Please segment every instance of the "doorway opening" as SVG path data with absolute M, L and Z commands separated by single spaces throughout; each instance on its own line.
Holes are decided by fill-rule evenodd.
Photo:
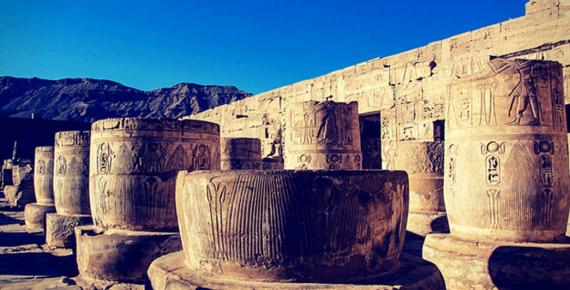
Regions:
M 362 157 L 362 165 L 363 169 L 381 169 L 381 153 L 380 130 L 380 112 L 372 112 L 374 113 L 363 114 L 359 116 L 361 141 Z

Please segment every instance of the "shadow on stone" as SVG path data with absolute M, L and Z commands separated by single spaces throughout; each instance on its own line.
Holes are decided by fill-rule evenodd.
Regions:
M 488 271 L 491 279 L 498 289 L 570 289 L 570 249 L 567 247 L 558 247 L 554 246 L 546 247 L 540 247 L 528 246 L 524 247 L 512 246 L 499 246 L 494 250 L 489 258 L 488 267 Z
M 450 233 L 449 226 L 447 215 L 444 216 L 442 216 L 435 219 L 431 222 L 431 227 L 433 230 L 433 232 L 442 233 Z
M 406 237 L 403 249 L 403 253 L 404 252 L 413 256 L 421 258 L 422 256 L 422 250 L 425 238 L 425 237 L 422 236 L 409 231 L 406 231 Z
M 0 234 L 0 246 L 5 247 L 10 247 L 26 245 L 33 244 L 42 244 L 44 239 L 42 234 L 32 234 L 24 232 L 4 232 Z
M 19 224 L 23 224 L 23 221 L 16 219 L 12 217 L 7 216 L 1 213 L 0 214 L 0 226 L 2 225 Z
M 36 253 L 21 253 L 0 255 L 0 273 L 7 275 L 51 276 L 73 276 L 77 275 L 75 258 L 73 255 L 63 256 L 55 256 L 51 254 L 42 252 Z

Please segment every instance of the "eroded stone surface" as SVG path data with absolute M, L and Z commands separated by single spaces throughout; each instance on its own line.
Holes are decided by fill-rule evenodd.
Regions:
M 24 212 L 25 224 L 27 229 L 31 231 L 43 231 L 45 224 L 46 214 L 55 212 L 55 205 L 51 204 L 30 203 L 25 206 Z
M 448 234 L 430 234 L 426 238 L 423 249 L 423 258 L 435 264 L 444 276 L 446 289 L 452 290 L 475 289 L 570 289 L 570 243 L 523 243 L 493 242 L 464 240 Z
M 185 170 L 220 169 L 220 149 L 219 126 L 210 122 L 142 119 L 132 118 L 119 118 L 98 121 L 92 124 L 90 159 L 90 198 L 92 214 L 95 224 L 105 229 L 113 228 L 143 231 L 175 231 L 177 226 L 175 207 L 175 182 L 177 171 Z
M 445 207 L 443 191 L 444 187 L 443 173 L 444 171 L 444 141 L 440 139 L 431 141 L 402 141 L 399 145 L 399 150 L 395 160 L 394 168 L 405 171 L 409 174 L 410 190 L 410 217 L 408 220 L 408 231 L 418 235 L 424 236 L 429 233 L 434 232 L 446 232 L 450 229 L 446 223 L 445 214 Z
M 458 236 L 476 240 L 487 239 L 526 242 L 547 242 L 563 237 L 566 229 L 570 204 L 568 193 L 570 186 L 568 167 L 567 136 L 566 120 L 562 90 L 562 66 L 554 62 L 496 59 L 486 64 L 482 72 L 455 82 L 450 89 L 446 123 L 446 145 L 445 202 L 452 234 Z
M 146 279 L 146 271 L 153 260 L 161 256 L 181 249 L 180 237 L 178 233 L 168 232 L 151 232 L 129 231 L 122 230 L 118 231 L 104 231 L 94 226 L 77 226 L 75 230 L 77 245 L 76 253 L 78 266 L 81 278 L 86 284 L 105 281 L 131 283 L 144 283 Z
M 55 213 L 48 213 L 46 216 L 46 227 L 45 231 L 46 243 L 49 247 L 62 248 L 74 248 L 75 244 L 75 239 L 74 228 L 77 226 L 92 224 L 92 220 L 90 215 L 67 215 Z
M 365 289 L 369 290 L 376 289 L 380 290 L 397 289 L 425 289 L 436 290 L 445 289 L 441 275 L 434 265 L 423 260 L 406 255 L 402 255 L 401 264 L 397 271 L 392 274 L 377 279 L 354 284 L 279 282 L 266 282 L 246 281 L 231 279 L 214 278 L 188 269 L 184 263 L 184 252 L 176 252 L 161 257 L 154 261 L 149 268 L 148 273 L 153 289 L 158 290 L 212 289 L 335 289 L 352 289 L 356 290 Z
M 338 103 L 331 101 L 307 101 L 290 105 L 287 115 L 288 121 L 286 132 L 285 169 L 362 169 L 362 157 L 359 131 L 358 106 L 356 102 L 346 103 Z
M 56 133 L 55 137 L 54 156 L 55 163 L 54 174 L 54 196 L 56 209 L 59 214 L 70 215 L 90 215 L 88 183 L 89 183 L 88 171 L 89 165 L 89 153 L 90 131 L 64 131 Z
M 255 138 L 223 138 L 221 142 L 221 169 L 224 170 L 248 170 L 246 169 L 255 170 L 262 169 L 261 146 L 260 140 Z
M 341 281 L 366 279 L 394 271 L 397 267 L 404 240 L 408 207 L 407 175 L 403 172 L 395 172 L 374 170 L 358 171 L 285 171 L 205 171 L 189 173 L 180 172 L 177 181 L 177 212 L 187 265 L 190 270 L 225 277 L 231 277 L 248 280 L 281 281 Z

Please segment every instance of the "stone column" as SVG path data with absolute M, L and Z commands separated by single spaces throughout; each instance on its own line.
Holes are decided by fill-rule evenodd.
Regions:
M 398 142 L 398 149 L 395 158 L 395 169 L 406 171 L 409 175 L 410 185 L 410 210 L 408 222 L 408 231 L 420 236 L 424 236 L 432 232 L 449 232 L 444 200 L 444 182 L 443 178 L 444 164 L 444 142 L 440 137 L 432 141 L 402 141 Z
M 516 289 L 530 287 L 549 289 L 570 289 L 570 244 L 565 238 L 570 202 L 570 182 L 569 177 L 566 127 L 562 88 L 562 69 L 559 63 L 542 61 L 512 60 L 498 58 L 490 61 L 482 72 L 452 83 L 447 106 L 446 133 L 445 202 L 452 234 L 431 234 L 426 239 L 423 251 L 424 258 L 436 264 L 443 273 L 448 289 L 476 288 L 481 289 L 501 288 Z
M 91 219 L 89 201 L 89 190 L 88 186 L 89 180 L 88 174 L 89 162 L 90 131 L 64 131 L 55 134 L 54 158 L 55 162 L 53 185 L 56 213 L 47 214 L 46 221 L 46 242 L 48 246 L 55 247 L 71 247 L 75 246 L 74 227 L 81 225 L 91 224 Z
M 254 138 L 223 138 L 221 144 L 221 170 L 231 170 L 262 169 L 261 144 L 260 139 Z
M 285 169 L 362 169 L 362 157 L 359 133 L 358 106 L 356 102 L 346 103 L 338 103 L 331 101 L 308 101 L 290 105 L 286 113 L 287 117 L 286 138 L 284 146 L 285 152 Z
M 150 267 L 149 274 L 153 289 L 192 289 L 196 288 L 233 289 L 251 288 L 272 289 L 339 288 L 354 280 L 363 285 L 349 285 L 355 289 L 401 287 L 423 287 L 427 289 L 443 289 L 442 279 L 436 268 L 417 258 L 407 256 L 400 260 L 405 234 L 408 209 L 408 178 L 405 172 L 392 172 L 377 170 L 361 170 L 361 151 L 356 101 L 349 104 L 311 101 L 293 105 L 288 112 L 285 166 L 294 170 L 242 170 L 238 171 L 180 172 L 177 179 L 176 200 L 178 219 L 184 250 L 157 258 Z
M 43 147 L 36 147 L 35 152 L 34 175 L 33 181 L 36 203 L 27 204 L 24 211 L 26 228 L 32 231 L 44 231 L 45 221 L 45 217 L 47 213 L 55 212 L 53 185 L 53 168 L 54 170 L 53 146 L 45 146 Z
M 190 120 L 185 121 L 129 118 L 117 118 L 98 121 L 92 124 L 89 177 L 90 207 L 95 226 L 80 226 L 75 228 L 77 247 L 77 259 L 80 276 L 80 283 L 84 285 L 101 285 L 111 281 L 118 283 L 144 284 L 147 279 L 146 272 L 152 260 L 159 256 L 181 248 L 175 209 L 175 184 L 177 172 L 181 170 L 207 170 L 220 168 L 220 149 L 219 126 L 213 123 Z

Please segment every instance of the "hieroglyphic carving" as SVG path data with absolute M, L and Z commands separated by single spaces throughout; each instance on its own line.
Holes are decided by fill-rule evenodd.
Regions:
M 448 158 L 456 168 L 458 175 L 446 174 L 446 201 L 454 194 L 453 201 L 446 203 L 452 232 L 463 238 L 479 239 L 483 237 L 505 241 L 524 242 L 550 242 L 564 236 L 569 205 L 562 194 L 568 183 L 568 156 L 560 148 L 566 148 L 567 137 L 557 116 L 561 115 L 565 120 L 565 112 L 557 109 L 557 104 L 561 102 L 559 81 L 562 73 L 560 65 L 553 62 L 494 59 L 481 73 L 458 80 L 451 85 L 446 124 L 446 140 L 467 149 L 458 151 L 457 158 Z M 473 155 L 473 150 L 480 150 L 481 154 Z M 474 169 L 475 164 L 479 164 L 480 169 Z M 483 183 L 487 188 L 479 189 Z M 454 186 L 461 190 L 450 190 Z
M 177 225 L 174 208 L 174 190 L 176 173 L 181 170 L 197 170 L 220 169 L 219 128 L 216 124 L 198 121 L 183 121 L 125 118 L 120 120 L 113 119 L 98 121 L 93 124 L 91 151 L 92 155 L 90 185 L 93 218 L 96 224 L 104 229 L 113 228 L 136 230 L 170 231 L 176 229 Z
M 340 168 L 349 169 L 358 169 L 362 167 L 361 159 L 352 158 L 354 154 L 361 155 L 361 147 L 359 133 L 358 109 L 355 102 L 348 104 L 329 101 L 319 102 L 313 101 L 292 104 L 287 115 L 289 124 L 286 130 L 287 137 L 285 145 L 286 154 L 285 159 L 285 169 L 292 169 L 304 168 L 309 169 Z M 301 154 L 310 154 L 311 158 L 301 163 Z M 332 153 L 338 157 L 328 157 Z

